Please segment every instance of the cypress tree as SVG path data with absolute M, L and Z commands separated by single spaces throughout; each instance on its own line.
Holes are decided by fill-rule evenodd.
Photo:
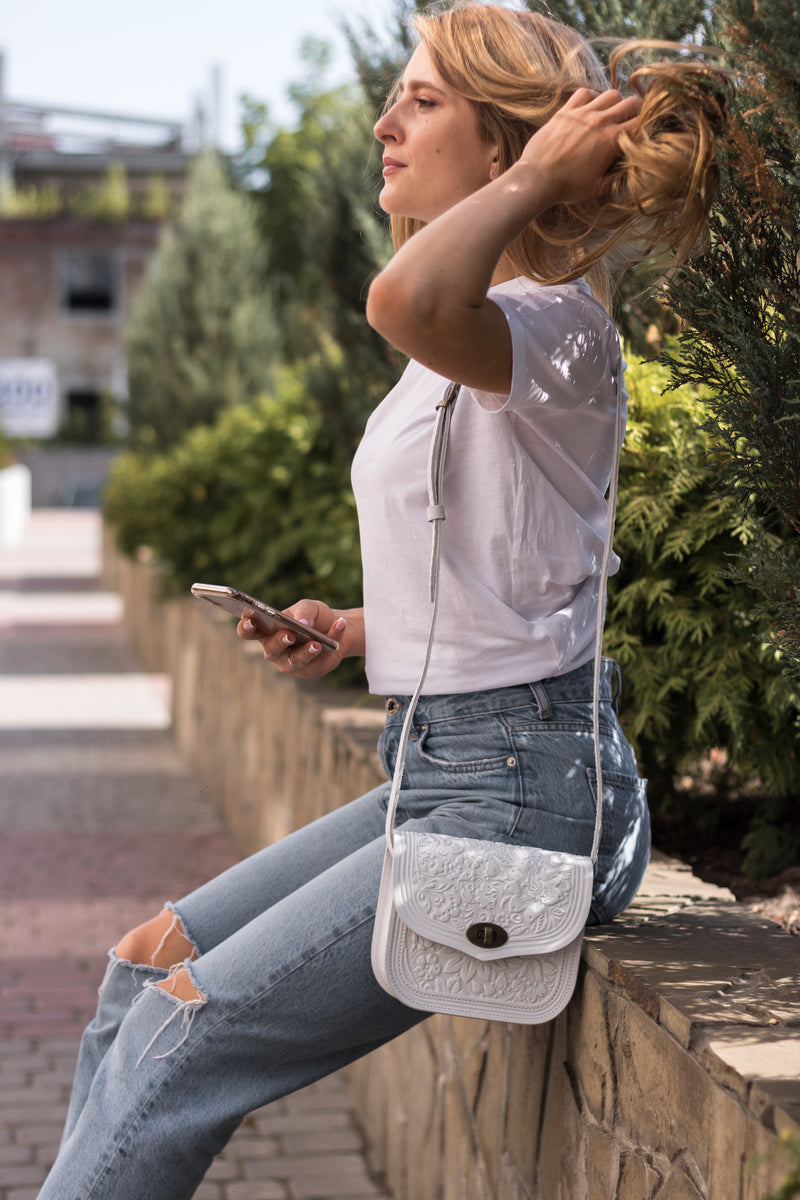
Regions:
M 749 546 L 737 557 L 731 573 L 751 584 L 753 604 L 766 621 L 774 650 L 791 676 L 800 676 L 800 260 L 800 70 L 800 25 L 794 0 L 777 0 L 755 7 L 750 0 L 723 0 L 716 13 L 738 82 L 732 131 L 723 159 L 720 198 L 713 214 L 711 243 L 705 255 L 692 263 L 669 287 L 669 300 L 687 323 L 678 354 L 670 358 L 674 383 L 703 382 L 710 388 L 708 427 L 720 449 L 718 482 L 734 496 L 749 524 Z
M 250 199 L 234 190 L 219 157 L 209 152 L 194 161 L 176 220 L 165 228 L 158 250 L 135 302 L 127 337 L 130 439 L 134 446 L 161 451 L 177 443 L 192 426 L 211 423 L 223 408 L 254 399 L 270 381 L 277 340 L 263 276 L 263 252 Z

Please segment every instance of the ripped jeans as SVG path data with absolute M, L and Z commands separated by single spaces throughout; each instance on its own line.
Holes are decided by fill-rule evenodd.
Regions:
M 96 1014 L 82 1041 L 70 1111 L 59 1155 L 38 1200 L 189 1200 L 210 1164 L 247 1113 L 348 1064 L 425 1018 L 382 991 L 371 973 L 370 947 L 384 848 L 384 816 L 390 786 L 383 785 L 238 864 L 171 907 L 198 955 L 184 963 L 199 999 L 187 1002 L 154 985 L 169 973 L 118 959 L 112 951 Z M 591 718 L 592 664 L 566 675 L 530 685 L 420 699 L 409 744 L 398 823 L 445 833 L 589 854 L 594 826 L 594 762 Z M 606 922 L 627 907 L 643 877 L 649 853 L 649 817 L 631 749 L 619 728 L 612 693 L 614 663 L 604 662 L 600 711 L 604 782 L 604 821 L 589 923 Z M 387 775 L 393 768 L 407 698 L 387 700 L 387 722 L 379 745 Z

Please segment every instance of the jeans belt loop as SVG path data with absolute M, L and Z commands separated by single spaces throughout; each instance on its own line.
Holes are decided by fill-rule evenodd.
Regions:
M 612 703 L 615 714 L 619 714 L 619 704 L 622 692 L 622 674 L 619 665 L 616 660 L 612 660 L 613 664 L 614 674 L 616 681 L 616 689 L 612 696 Z
M 542 682 L 536 681 L 529 685 L 533 693 L 539 709 L 539 716 L 541 720 L 547 720 L 552 718 L 552 708 L 550 699 L 546 689 Z

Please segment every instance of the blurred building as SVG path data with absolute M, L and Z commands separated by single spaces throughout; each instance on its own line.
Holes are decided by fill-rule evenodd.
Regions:
M 4 95 L 0 57 L 0 391 L 22 398 L 23 379 L 35 378 L 37 362 L 56 379 L 54 427 L 88 443 L 101 438 L 110 413 L 123 411 L 126 397 L 123 333 L 133 297 L 157 244 L 159 228 L 181 194 L 189 161 L 198 146 L 198 130 L 185 131 L 180 122 L 24 102 Z

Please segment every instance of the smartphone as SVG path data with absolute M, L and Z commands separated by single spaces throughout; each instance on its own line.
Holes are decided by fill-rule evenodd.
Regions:
M 281 629 L 288 629 L 295 633 L 299 639 L 306 641 L 315 641 L 327 649 L 338 650 L 339 644 L 336 640 L 251 596 L 244 592 L 231 587 L 201 583 L 194 583 L 191 588 L 192 595 L 210 602 L 239 617 L 247 615 L 255 617 L 257 625 L 267 633 L 274 633 Z

